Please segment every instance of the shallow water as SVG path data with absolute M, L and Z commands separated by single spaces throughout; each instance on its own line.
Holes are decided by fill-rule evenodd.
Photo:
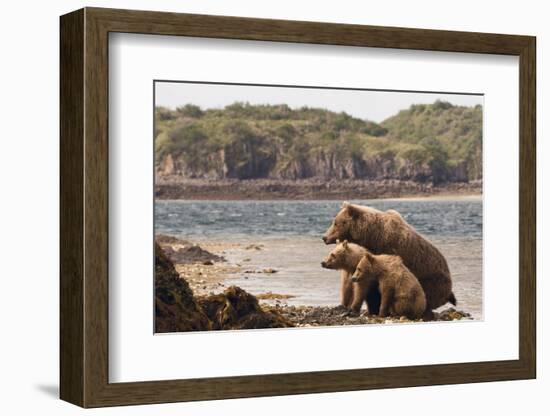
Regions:
M 342 204 L 337 201 L 157 201 L 155 207 L 155 233 L 177 235 L 195 242 L 214 241 L 262 244 L 265 249 L 258 251 L 229 250 L 226 254 L 229 261 L 243 264 L 248 269 L 261 269 L 270 267 L 279 271 L 274 274 L 253 273 L 236 275 L 229 283 L 238 285 L 255 294 L 269 292 L 296 295 L 287 303 L 302 305 L 337 305 L 339 301 L 339 272 L 320 268 L 320 262 L 334 246 L 326 246 L 320 239 Z M 352 201 L 364 205 L 368 205 L 382 210 L 395 209 L 412 225 L 439 248 L 447 259 L 453 277 L 453 288 L 460 309 L 470 313 L 476 318 L 482 317 L 482 198 L 447 198 L 442 200 L 428 199 Z M 251 259 L 244 264 L 244 258 Z

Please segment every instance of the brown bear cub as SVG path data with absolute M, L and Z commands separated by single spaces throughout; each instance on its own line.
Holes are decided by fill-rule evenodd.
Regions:
M 378 284 L 379 290 L 381 294 L 381 303 L 379 316 L 384 317 L 389 315 L 398 317 L 403 316 L 413 320 L 422 318 L 426 309 L 426 300 L 424 292 L 418 280 L 404 264 L 401 258 L 395 255 L 374 255 L 368 251 L 359 262 L 351 280 L 364 287 L 368 286 L 368 281 L 375 280 Z
M 369 314 L 378 314 L 380 306 L 380 302 L 381 298 L 377 282 L 373 281 L 366 281 L 355 284 L 351 281 L 351 277 L 355 271 L 358 264 L 362 257 L 366 254 L 367 250 L 359 245 L 345 241 L 338 244 L 321 263 L 321 266 L 328 269 L 341 270 L 341 289 L 340 293 L 342 306 L 357 313 L 359 312 L 364 301 L 366 301 Z
M 391 210 L 384 212 L 373 208 L 346 203 L 344 205 L 323 237 L 323 241 L 327 244 L 332 244 L 338 240 L 346 240 L 361 245 L 374 254 L 384 254 L 399 255 L 406 267 L 416 276 L 424 291 L 427 303 L 426 320 L 433 316 L 432 310 L 450 302 L 456 305 L 456 300 L 452 291 L 452 283 L 447 261 L 439 250 L 405 221 L 397 211 Z

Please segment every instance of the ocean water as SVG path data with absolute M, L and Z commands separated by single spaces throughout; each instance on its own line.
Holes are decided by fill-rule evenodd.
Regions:
M 199 243 L 203 241 L 233 242 L 249 244 L 262 244 L 265 249 L 258 251 L 228 250 L 225 254 L 229 261 L 241 264 L 251 270 L 271 267 L 279 271 L 274 274 L 240 273 L 231 278 L 229 283 L 238 285 L 254 294 L 269 292 L 293 295 L 297 297 L 288 300 L 288 304 L 311 305 L 337 305 L 339 301 L 339 272 L 321 268 L 320 263 L 334 246 L 327 246 L 321 241 L 321 237 L 340 208 L 341 202 L 337 201 L 156 201 L 155 206 L 155 233 L 175 235 Z M 482 318 L 482 199 L 477 197 L 458 197 L 460 198 L 351 201 L 383 210 L 395 209 L 414 227 L 440 249 L 448 261 L 453 281 L 453 289 L 460 309 L 470 313 L 476 318 Z

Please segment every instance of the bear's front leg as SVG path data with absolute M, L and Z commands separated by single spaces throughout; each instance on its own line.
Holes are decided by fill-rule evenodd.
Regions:
M 374 278 L 369 285 L 367 290 L 366 301 L 368 309 L 368 313 L 372 315 L 378 315 L 380 311 L 381 301 L 381 295 L 379 289 L 378 283 Z
M 368 284 L 364 279 L 356 283 L 353 283 L 353 301 L 350 308 L 354 313 L 359 313 L 361 309 L 362 305 L 365 300 L 367 292 Z
M 392 304 L 393 298 L 393 289 L 387 288 L 386 288 L 382 291 L 381 296 L 381 304 L 379 314 L 380 317 L 387 317 L 389 314 L 390 308 Z
M 424 313 L 422 317 L 423 321 L 427 322 L 432 321 L 435 319 L 435 316 L 433 311 L 432 310 L 427 308 Z
M 353 299 L 353 284 L 350 279 L 350 275 L 348 271 L 342 270 L 341 275 L 341 287 L 340 298 L 341 306 L 346 309 L 349 309 L 352 303 Z

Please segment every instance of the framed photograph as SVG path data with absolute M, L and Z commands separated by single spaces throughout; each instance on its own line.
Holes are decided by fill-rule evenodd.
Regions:
M 90 8 L 61 16 L 61 305 L 61 399 L 85 407 L 93 407 L 536 378 L 535 201 L 535 37 Z

